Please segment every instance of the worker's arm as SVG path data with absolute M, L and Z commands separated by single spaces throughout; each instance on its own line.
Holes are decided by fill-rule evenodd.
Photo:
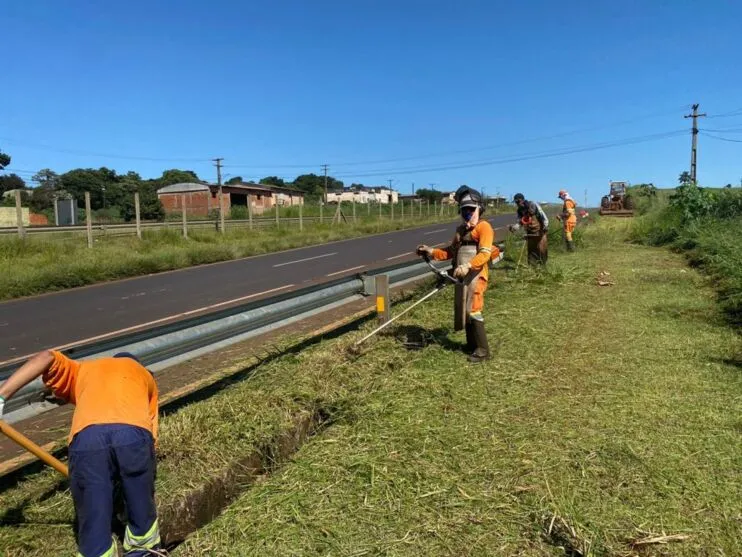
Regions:
M 538 203 L 533 203 L 535 210 L 535 215 L 541 225 L 542 229 L 544 232 L 548 231 L 549 225 L 549 220 L 546 214 Z
M 149 410 L 152 429 L 152 433 L 155 445 L 156 446 L 158 445 L 159 427 L 159 408 L 158 391 L 156 383 L 152 377 L 151 379 L 148 395 L 149 395 Z
M 54 361 L 54 357 L 52 352 L 47 350 L 37 354 L 30 359 L 6 380 L 0 387 L 0 416 L 6 400 L 7 402 L 15 393 L 23 387 L 36 379 L 46 372 Z
M 492 254 L 494 238 L 494 232 L 491 225 L 486 221 L 481 221 L 477 226 L 475 231 L 478 235 L 478 253 L 468 262 L 471 268 L 478 271 L 488 264 Z
M 452 244 L 443 248 L 433 248 L 431 253 L 434 260 L 440 261 L 452 259 L 453 255 L 453 249 Z

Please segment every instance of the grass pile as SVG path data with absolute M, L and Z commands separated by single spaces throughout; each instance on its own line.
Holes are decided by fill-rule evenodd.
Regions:
M 193 230 L 185 240 L 178 229 L 166 230 L 144 231 L 142 241 L 133 236 L 119 237 L 96 236 L 94 249 L 89 249 L 81 236 L 53 237 L 31 236 L 24 240 L 5 237 L 0 238 L 0 265 L 3 269 L 0 279 L 0 300 L 13 298 L 86 285 L 104 281 L 137 276 L 323 243 L 419 226 L 450 219 L 450 217 L 409 220 L 363 220 L 355 224 L 341 225 L 320 224 L 307 225 L 304 231 L 271 228 L 255 230 L 233 229 L 222 235 L 215 231 Z
M 685 266 L 683 258 L 666 250 L 621 243 L 628 223 L 602 222 L 584 233 L 582 249 L 574 254 L 556 254 L 545 273 L 507 266 L 497 273 L 487 300 L 487 326 L 496 357 L 485 365 L 468 364 L 459 350 L 462 335 L 450 332 L 452 292 L 449 288 L 410 314 L 400 325 L 366 346 L 361 357 L 349 358 L 347 350 L 356 333 L 262 364 L 249 378 L 164 418 L 158 496 L 163 510 L 247 451 L 261 450 L 299 414 L 321 412 L 325 427 L 303 445 L 290 462 L 250 486 L 223 514 L 175 549 L 175 556 L 228 555 L 734 555 L 742 553 L 741 439 L 742 383 L 739 372 L 740 339 L 725 323 L 707 279 Z M 69 494 L 51 489 L 57 482 L 48 471 L 0 495 L 0 507 L 6 510 L 0 530 L 0 545 L 8 555 L 67 554 L 73 546 Z

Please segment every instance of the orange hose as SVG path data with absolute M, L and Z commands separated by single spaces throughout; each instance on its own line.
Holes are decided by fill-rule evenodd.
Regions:
M 69 471 L 67 466 L 4 421 L 0 419 L 0 431 L 10 439 L 25 449 L 33 454 L 45 463 L 66 477 L 69 477 Z

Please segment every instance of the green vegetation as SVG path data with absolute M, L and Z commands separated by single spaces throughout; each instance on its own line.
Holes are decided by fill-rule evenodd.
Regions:
M 179 229 L 144 231 L 142 241 L 135 237 L 97 236 L 94 249 L 88 249 L 81 236 L 53 237 L 30 236 L 24 240 L 13 237 L 0 237 L 0 265 L 3 269 L 0 279 L 0 300 L 86 285 L 98 282 L 159 272 L 295 248 L 365 235 L 402 229 L 450 219 L 449 216 L 400 220 L 361 219 L 357 224 L 314 224 L 305 226 L 304 232 L 299 232 L 297 224 L 291 224 L 291 230 L 271 228 L 251 230 L 245 228 L 230 229 L 223 235 L 215 231 L 191 230 L 188 239 L 184 239 Z
M 678 187 L 666 203 L 658 203 L 646 208 L 633 227 L 632 236 L 634 241 L 651 245 L 666 246 L 685 253 L 693 265 L 700 267 L 713 278 L 723 307 L 732 321 L 737 324 L 742 324 L 742 190 L 737 188 L 707 189 L 686 182 Z
M 359 357 L 346 350 L 359 332 L 266 362 L 224 389 L 163 418 L 158 486 L 161 512 L 171 515 L 185 497 L 252 452 L 271 453 L 270 442 L 300 416 L 322 414 L 324 426 L 300 448 L 292 460 L 251 486 L 221 515 L 175 550 L 175 556 L 242 555 L 735 555 L 742 553 L 739 414 L 742 410 L 742 383 L 739 372 L 741 339 L 725 322 L 706 278 L 686 266 L 682 257 L 667 250 L 623 243 L 632 223 L 604 220 L 582 232 L 582 248 L 574 254 L 555 254 L 546 271 L 536 272 L 507 264 L 496 273 L 487 301 L 487 325 L 497 356 L 485 365 L 468 365 L 458 347 L 463 335 L 450 331 L 452 292 L 449 288 L 410 314 L 386 335 L 370 340 Z M 0 494 L 0 505 L 5 511 L 0 532 L 0 544 L 9 556 L 67 554 L 74 547 L 70 498 L 52 472 L 43 472 Z

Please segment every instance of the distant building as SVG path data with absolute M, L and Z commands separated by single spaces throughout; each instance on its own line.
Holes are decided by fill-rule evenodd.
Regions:
M 304 195 L 302 191 L 292 188 L 250 183 L 225 185 L 222 186 L 222 196 L 225 212 L 229 212 L 232 207 L 246 207 L 249 201 L 254 215 L 259 215 L 275 206 L 304 205 Z M 214 184 L 194 183 L 178 183 L 158 189 L 157 193 L 166 213 L 181 213 L 185 210 L 187 215 L 207 217 L 212 210 L 218 211 L 219 207 L 218 198 L 219 186 Z
M 21 191 L 20 192 L 30 196 L 32 194 L 32 190 L 30 189 L 15 189 L 11 190 L 8 190 L 4 192 L 3 193 L 3 199 L 15 198 L 15 195 L 17 191 Z
M 340 190 L 328 191 L 326 198 L 326 203 L 330 204 L 344 202 L 353 202 L 361 204 L 376 203 L 387 204 L 391 203 L 395 204 L 399 202 L 399 193 L 387 187 L 372 187 L 363 186 L 361 187 L 345 187 Z

